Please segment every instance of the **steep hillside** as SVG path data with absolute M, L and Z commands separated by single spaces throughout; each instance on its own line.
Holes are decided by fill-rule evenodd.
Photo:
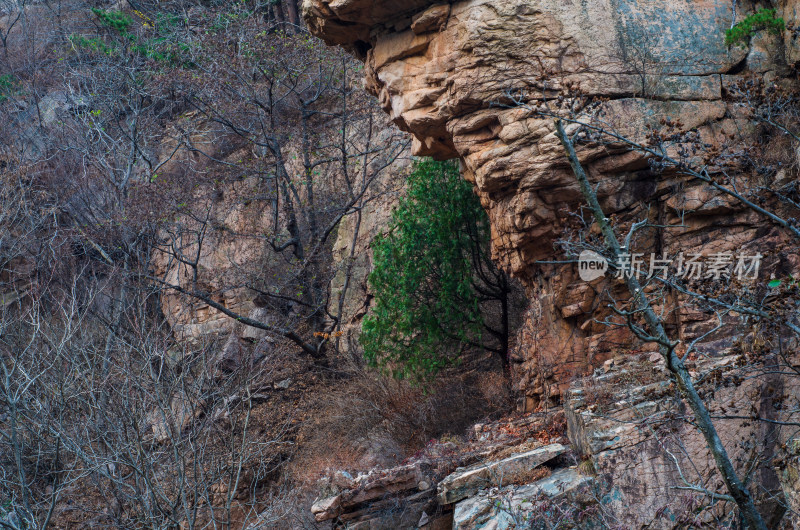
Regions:
M 794 2 L 655 1 L 535 2 L 516 1 L 394 2 L 305 0 L 302 12 L 313 33 L 364 61 L 366 86 L 394 122 L 414 136 L 413 154 L 461 160 L 464 177 L 473 183 L 492 222 L 494 258 L 524 283 L 532 306 L 515 350 L 515 386 L 523 395 L 521 411 L 565 405 L 573 446 L 608 483 L 601 502 L 623 528 L 686 525 L 685 509 L 707 524 L 725 524 L 727 510 L 714 507 L 721 486 L 703 438 L 680 420 L 690 414 L 672 386 L 662 395 L 659 385 L 674 381 L 675 371 L 653 378 L 647 366 L 662 364 L 659 348 L 683 357 L 738 471 L 752 477 L 754 494 L 772 528 L 785 513 L 779 481 L 792 457 L 773 458 L 793 440 L 796 405 L 797 291 L 795 279 L 800 273 L 797 186 L 798 165 L 797 6 Z M 672 343 L 660 342 L 642 321 L 641 296 L 648 298 Z M 579 274 L 581 251 L 593 251 L 607 272 L 589 277 Z M 575 164 L 583 167 L 599 200 L 597 210 L 588 210 L 586 189 L 579 186 Z M 578 157 L 570 162 L 565 142 L 556 133 L 556 119 L 562 119 Z M 610 255 L 604 225 L 616 234 L 622 248 Z M 632 291 L 623 279 L 632 275 L 642 278 L 644 294 Z M 644 367 L 615 369 L 632 358 Z
M 323 0 L 161 1 L 0 0 L 0 526 L 9 528 L 474 529 L 792 528 L 800 525 L 800 6 L 795 0 Z
M 340 50 L 330 49 L 300 26 L 294 2 L 214 4 L 191 2 L 95 4 L 77 0 L 54 5 L 48 2 L 0 2 L 0 206 L 0 526 L 15 528 L 127 528 L 294 527 L 308 523 L 318 480 L 333 466 L 353 469 L 396 464 L 439 437 L 510 409 L 509 389 L 499 364 L 478 350 L 423 389 L 367 369 L 356 339 L 370 300 L 367 276 L 372 266 L 371 240 L 386 227 L 410 169 L 409 137 L 390 124 L 372 98 L 361 90 L 360 64 Z

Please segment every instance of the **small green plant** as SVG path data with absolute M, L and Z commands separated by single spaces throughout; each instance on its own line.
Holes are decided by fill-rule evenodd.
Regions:
M 97 8 L 92 8 L 92 12 L 97 16 L 104 25 L 114 30 L 122 36 L 126 36 L 133 20 L 130 16 L 120 11 L 105 10 Z
M 172 31 L 181 26 L 185 22 L 183 18 L 177 15 L 169 13 L 160 13 L 156 15 L 155 27 L 159 33 L 164 33 Z
M 92 12 L 98 17 L 102 24 L 112 29 L 118 33 L 124 36 L 128 34 L 128 31 L 133 21 L 132 17 L 121 11 L 109 10 L 105 10 L 97 8 L 91 8 Z
M 79 35 L 73 34 L 68 37 L 68 39 L 72 44 L 76 48 L 84 49 L 102 53 L 109 56 L 113 56 L 117 54 L 117 48 L 107 44 L 101 39 L 97 37 L 89 38 Z
M 775 9 L 762 8 L 762 9 L 748 16 L 728 30 L 726 30 L 725 37 L 725 44 L 728 46 L 738 45 L 744 47 L 748 45 L 752 36 L 758 31 L 765 30 L 772 34 L 780 34 L 785 28 L 785 22 L 782 18 L 777 17 Z
M 120 11 L 112 11 L 94 8 L 90 11 L 98 17 L 102 25 L 112 29 L 119 37 L 85 37 L 81 35 L 74 34 L 70 36 L 69 40 L 75 48 L 103 54 L 112 57 L 119 57 L 126 51 L 145 58 L 174 67 L 192 68 L 196 65 L 189 59 L 191 50 L 190 45 L 175 39 L 166 35 L 172 28 L 182 24 L 182 18 L 175 16 L 158 16 L 156 22 L 139 11 L 133 11 L 143 21 L 142 26 L 151 30 L 155 27 L 157 32 L 157 36 L 148 38 L 143 37 L 132 32 L 133 17 Z
M 6 101 L 17 89 L 17 82 L 14 76 L 10 74 L 4 74 L 0 76 L 0 103 Z

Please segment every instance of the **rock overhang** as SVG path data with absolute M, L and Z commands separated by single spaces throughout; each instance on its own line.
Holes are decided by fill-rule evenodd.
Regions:
M 329 44 L 343 45 L 361 58 L 368 47 L 372 36 L 380 29 L 387 31 L 409 28 L 413 14 L 430 6 L 441 3 L 434 0 L 410 0 L 360 1 L 356 2 L 349 0 L 303 0 L 303 15 L 312 32 Z
M 577 87 L 583 96 L 603 100 L 616 128 L 637 140 L 646 139 L 647 127 L 666 118 L 681 124 L 679 133 L 697 129 L 709 139 L 735 131 L 743 115 L 725 94 L 749 73 L 771 79 L 790 79 L 791 65 L 800 64 L 800 50 L 792 30 L 778 36 L 759 35 L 752 39 L 750 48 L 726 47 L 723 39 L 735 18 L 730 0 L 536 0 L 465 0 L 447 3 L 425 1 L 383 2 L 372 0 L 304 0 L 304 14 L 312 31 L 330 43 L 345 45 L 365 62 L 366 88 L 377 96 L 384 110 L 399 127 L 413 135 L 413 154 L 441 159 L 459 158 L 465 179 L 473 183 L 490 220 L 493 256 L 503 267 L 522 280 L 533 303 L 543 304 L 534 333 L 539 335 L 525 355 L 518 388 L 531 395 L 541 394 L 546 382 L 561 391 L 571 376 L 607 359 L 613 350 L 631 344 L 631 339 L 595 323 L 587 309 L 596 306 L 598 288 L 579 283 L 573 266 L 539 265 L 558 258 L 557 243 L 582 203 L 580 193 L 553 129 L 552 119 L 537 113 L 533 105 L 517 106 L 502 99 L 519 86 L 538 96 L 528 100 L 537 103 Z M 654 173 L 642 155 L 620 148 L 585 146 L 579 152 L 588 172 L 598 183 L 598 193 L 606 214 L 630 218 L 646 216 L 650 204 L 665 224 L 686 222 L 690 228 L 660 236 L 659 250 L 673 254 L 689 248 L 702 252 L 714 240 L 728 251 L 743 243 L 743 235 L 732 236 L 727 226 L 751 224 L 752 218 L 738 211 L 724 210 L 725 221 L 711 219 L 701 208 L 678 220 L 674 206 L 698 195 L 697 183 L 681 182 L 674 173 Z M 788 25 L 797 24 L 798 0 L 785 0 L 777 9 Z M 736 21 L 755 8 L 753 3 L 738 2 Z M 558 368 L 542 371 L 541 359 L 551 359 Z M 683 197 L 671 198 L 674 189 L 680 189 Z

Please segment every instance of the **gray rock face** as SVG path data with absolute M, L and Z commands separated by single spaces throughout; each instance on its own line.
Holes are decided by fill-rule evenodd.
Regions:
M 534 469 L 542 464 L 547 462 L 564 453 L 568 449 L 560 444 L 552 444 L 523 453 L 517 454 L 498 461 L 479 464 L 458 470 L 445 478 L 438 486 L 438 501 L 442 504 L 450 504 L 466 498 L 482 489 L 494 486 L 502 486 L 522 480 Z
M 566 397 L 564 404 L 570 442 L 577 453 L 590 459 L 598 475 L 598 490 L 602 508 L 626 528 L 672 529 L 676 519 L 693 512 L 692 502 L 703 501 L 703 496 L 690 497 L 683 488 L 690 484 L 709 484 L 723 492 L 723 487 L 702 435 L 690 424 L 679 419 L 685 412 L 685 405 L 675 398 L 675 391 L 659 364 L 649 367 L 629 362 L 601 375 L 574 385 Z M 753 411 L 763 393 L 762 382 L 754 380 L 715 387 L 711 393 L 704 383 L 714 374 L 721 379 L 737 377 L 736 355 L 690 361 L 691 369 L 713 417 L 722 417 L 729 411 Z M 733 418 L 717 422 L 717 430 L 734 464 L 742 470 L 757 440 L 762 454 L 772 454 L 791 431 L 772 431 L 771 439 L 764 436 L 765 425 L 743 419 Z M 782 494 L 772 458 L 763 461 L 753 475 L 764 495 L 754 488 L 757 505 L 768 518 L 767 527 L 776 529 L 784 509 L 776 501 Z M 733 519 L 736 509 L 729 504 L 719 502 L 696 517 L 696 521 L 715 527 Z M 787 458 L 783 469 L 784 491 L 791 505 L 791 492 L 794 487 L 791 458 Z M 758 414 L 775 414 L 775 419 L 794 421 L 795 407 L 786 407 L 785 411 L 767 410 L 765 406 Z M 796 402 L 796 385 L 775 379 L 774 386 L 785 389 L 787 401 Z M 614 389 L 604 398 L 600 393 L 605 389 Z
M 387 498 L 398 493 L 416 489 L 419 483 L 424 480 L 427 463 L 420 462 L 410 465 L 406 465 L 361 476 L 354 480 L 350 488 L 332 496 L 316 500 L 310 510 L 319 522 L 335 518 L 348 510 L 366 502 Z
M 582 475 L 575 469 L 561 469 L 546 478 L 524 486 L 488 490 L 460 502 L 455 506 L 453 530 L 463 530 L 480 528 L 482 530 L 502 530 L 525 527 L 530 522 L 536 503 L 574 494 L 593 483 L 592 477 Z

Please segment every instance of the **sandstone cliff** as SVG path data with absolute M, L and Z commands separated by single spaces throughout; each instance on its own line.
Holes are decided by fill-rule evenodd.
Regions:
M 396 124 L 414 135 L 414 154 L 461 159 L 465 178 L 473 181 L 492 222 L 494 254 L 501 264 L 523 281 L 534 305 L 531 314 L 533 333 L 519 351 L 518 384 L 528 396 L 527 408 L 536 407 L 547 392 L 559 394 L 571 377 L 601 363 L 618 347 L 631 342 L 625 334 L 594 322 L 588 315 L 604 285 L 588 285 L 575 277 L 575 267 L 536 263 L 556 259 L 555 245 L 581 202 L 577 187 L 549 121 L 513 104 L 514 89 L 554 96 L 567 87 L 579 86 L 583 94 L 610 99 L 609 111 L 630 136 L 643 138 L 646 126 L 668 116 L 687 130 L 697 128 L 709 136 L 736 129 L 737 110 L 724 96 L 731 85 L 752 73 L 772 80 L 788 75 L 800 52 L 791 30 L 780 36 L 758 35 L 747 49 L 725 46 L 723 36 L 735 16 L 728 1 L 712 0 L 697 2 L 607 0 L 602 2 L 524 1 L 396 2 L 306 0 L 303 13 L 311 28 L 329 43 L 343 45 L 365 60 L 366 84 Z M 671 256 L 686 248 L 703 253 L 772 246 L 778 236 L 755 226 L 757 219 L 737 205 L 665 174 L 655 178 L 643 158 L 631 153 L 598 149 L 582 154 L 589 171 L 600 183 L 599 194 L 607 213 L 636 218 L 643 203 L 652 201 L 663 223 L 684 222 L 684 229 L 667 233 L 652 246 Z M 703 315 L 679 314 L 675 325 L 687 329 L 687 340 L 704 328 Z M 800 263 L 790 252 L 773 258 L 795 270 Z M 780 10 L 790 27 L 795 17 L 795 4 L 789 3 Z M 751 6 L 739 4 L 740 14 Z
M 683 479 L 675 472 L 694 462 L 705 462 L 695 471 L 707 481 L 711 476 L 703 444 L 691 434 L 674 446 L 643 430 L 627 415 L 676 414 L 662 388 L 636 384 L 625 376 L 602 378 L 617 405 L 605 409 L 584 401 L 585 393 L 597 384 L 581 382 L 568 391 L 571 382 L 609 360 L 642 347 L 627 331 L 600 323 L 608 314 L 603 297 L 617 288 L 612 281 L 580 281 L 574 263 L 557 263 L 583 200 L 553 128 L 553 119 L 536 112 L 549 102 L 557 114 L 582 117 L 577 100 L 602 101 L 607 123 L 626 137 L 645 142 L 652 127 L 666 124 L 675 135 L 694 130 L 707 149 L 718 149 L 735 136 L 774 164 L 767 176 L 731 167 L 739 186 L 783 186 L 797 180 L 797 146 L 754 125 L 736 93 L 743 82 L 767 83 L 779 87 L 792 86 L 800 53 L 794 28 L 799 5 L 791 0 L 774 3 L 787 28 L 777 34 L 759 31 L 743 46 L 725 46 L 725 30 L 763 5 L 749 2 L 650 0 L 563 1 L 486 0 L 385 2 L 368 0 L 305 0 L 302 12 L 312 31 L 333 45 L 342 45 L 364 61 L 366 85 L 397 125 L 414 136 L 414 155 L 460 159 L 464 177 L 473 183 L 491 219 L 494 258 L 523 282 L 532 305 L 514 351 L 515 383 L 523 396 L 523 411 L 566 401 L 573 445 L 614 482 L 610 502 L 624 527 L 655 524 L 656 506 L 669 505 Z M 596 187 L 604 212 L 622 225 L 645 217 L 655 224 L 674 226 L 643 241 L 646 251 L 675 257 L 683 251 L 706 255 L 723 252 L 764 255 L 761 278 L 798 276 L 800 265 L 796 242 L 751 209 L 675 172 L 655 170 L 645 157 L 619 146 L 589 145 L 578 153 Z M 741 353 L 761 333 L 742 321 L 717 334 L 713 315 L 687 307 L 678 296 L 666 302 L 668 323 L 684 342 L 698 341 L 707 363 L 694 374 L 721 374 L 726 383 L 709 394 L 713 412 L 772 408 L 777 383 L 781 399 L 796 399 L 784 380 L 740 385 L 731 354 Z M 734 421 L 719 428 L 739 465 L 755 444 L 767 460 L 790 435 L 747 421 Z M 761 487 L 776 492 L 778 478 L 768 461 L 760 461 Z M 621 399 L 613 391 L 632 391 Z M 793 472 L 782 474 L 790 484 Z
M 194 206 L 207 209 L 208 219 L 185 214 L 177 218 L 172 234 L 182 234 L 184 254 L 197 256 L 200 273 L 197 279 L 203 290 L 215 294 L 215 301 L 235 313 L 270 324 L 281 321 L 294 309 L 288 305 L 284 313 L 272 311 L 260 300 L 257 292 L 244 286 L 259 274 L 277 286 L 283 279 L 276 271 L 282 258 L 276 257 L 263 235 L 273 230 L 275 212 L 266 201 L 252 199 L 263 196 L 264 181 L 255 175 L 237 180 L 219 181 L 212 186 L 198 187 L 190 195 Z M 410 160 L 406 138 L 400 138 L 395 128 L 377 115 L 372 133 L 381 147 L 367 169 L 374 180 L 358 212 L 345 216 L 325 246 L 331 250 L 324 253 L 326 279 L 331 296 L 327 312 L 342 319 L 336 338 L 340 351 L 347 352 L 356 341 L 361 319 L 369 304 L 367 277 L 371 269 L 370 242 L 387 223 L 403 185 L 403 179 Z M 178 340 L 198 341 L 219 334 L 230 335 L 230 342 L 273 343 L 275 339 L 263 330 L 242 325 L 201 300 L 191 299 L 177 292 L 166 292 L 161 297 L 162 310 Z M 229 136 L 218 138 L 207 132 L 208 123 L 198 118 L 197 131 L 192 141 L 213 156 L 227 160 L 260 159 L 257 150 L 237 145 L 236 139 Z M 194 270 L 176 258 L 175 248 L 165 247 L 154 253 L 154 272 L 173 284 L 190 288 Z M 337 187 L 344 186 L 341 171 L 326 169 L 330 172 L 318 180 L 318 195 L 335 195 Z M 287 148 L 287 168 L 296 174 L 302 174 L 303 149 L 296 142 Z M 351 132 L 350 141 L 354 146 L 369 136 L 360 128 Z M 161 174 L 169 178 L 180 170 L 178 163 L 166 165 Z M 278 217 L 285 223 L 285 213 L 279 210 Z M 169 151 L 175 147 L 166 144 L 162 150 Z

